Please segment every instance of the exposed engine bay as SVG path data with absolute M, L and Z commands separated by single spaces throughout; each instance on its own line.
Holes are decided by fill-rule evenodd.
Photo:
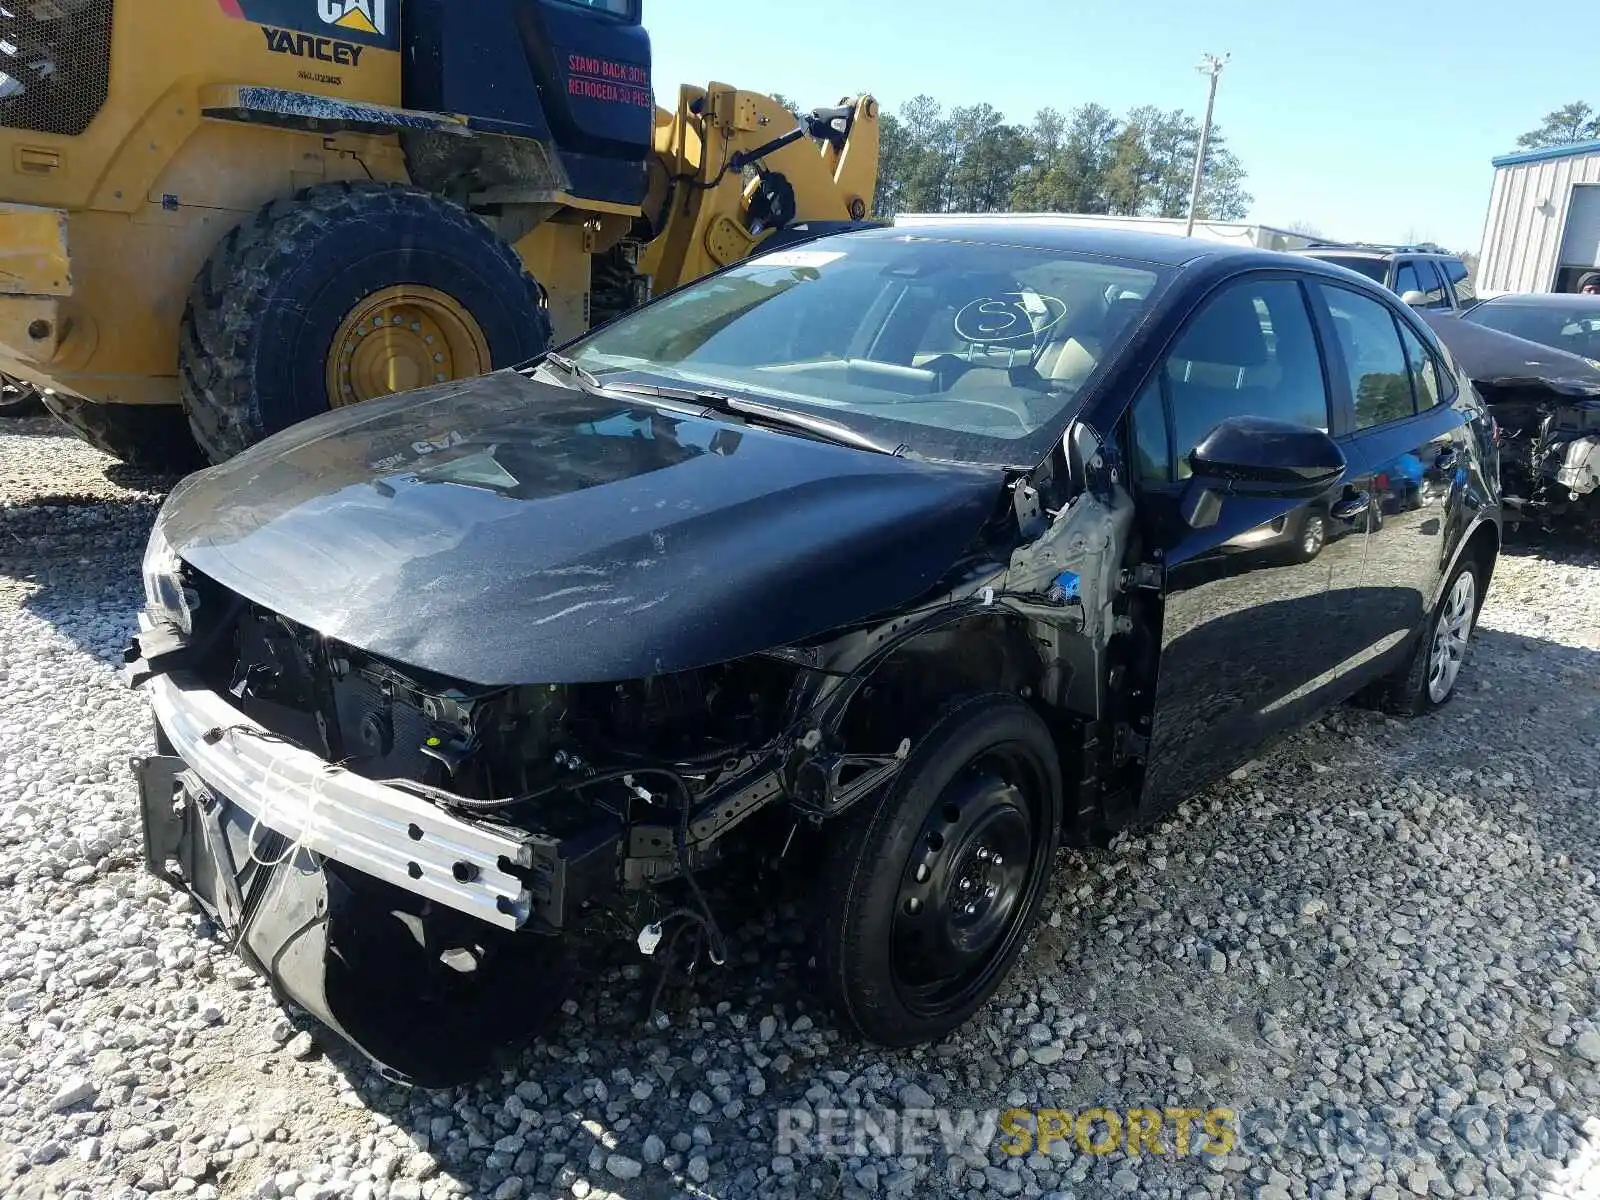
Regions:
M 1557 385 L 1530 380 L 1507 383 L 1481 382 L 1476 384 L 1495 418 L 1498 428 L 1507 515 L 1543 523 L 1575 520 L 1586 525 L 1600 525 L 1600 393 L 1590 397 L 1564 394 Z

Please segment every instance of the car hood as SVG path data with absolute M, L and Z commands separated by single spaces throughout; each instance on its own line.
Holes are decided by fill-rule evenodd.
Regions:
M 1476 384 L 1502 386 L 1541 385 L 1571 396 L 1600 395 L 1600 368 L 1591 360 L 1485 326 L 1467 316 L 1452 316 L 1424 313 L 1424 318 Z
M 931 589 L 973 542 L 1004 492 L 1000 470 L 918 462 L 638 403 L 596 397 L 507 371 L 335 410 L 269 438 L 236 458 L 183 480 L 163 508 L 159 527 L 178 555 L 206 576 L 257 604 L 352 646 L 411 666 L 476 684 L 606 681 L 691 669 L 802 640 L 907 603 Z

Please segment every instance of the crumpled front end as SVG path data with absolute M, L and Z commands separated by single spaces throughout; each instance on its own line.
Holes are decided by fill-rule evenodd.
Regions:
M 526 1040 L 554 1018 L 567 990 L 570 950 L 595 921 L 616 910 L 643 925 L 655 910 L 653 889 L 716 862 L 736 843 L 726 835 L 784 793 L 777 732 L 798 667 L 773 659 L 748 660 L 675 675 L 594 685 L 479 686 L 428 675 L 354 649 L 237 597 L 186 569 L 175 587 L 153 538 L 143 630 L 129 653 L 129 680 L 149 692 L 161 751 L 136 763 L 149 870 L 190 894 L 281 998 L 308 1012 L 392 1079 L 429 1086 L 453 1085 L 480 1075 L 498 1047 Z
M 1510 518 L 1600 524 L 1600 382 L 1600 363 L 1451 315 L 1423 314 L 1487 405 L 1496 425 L 1506 509 Z
M 1524 380 L 1509 383 L 1483 382 L 1476 385 L 1491 409 L 1498 430 L 1503 482 L 1508 510 L 1526 520 L 1600 525 L 1600 395 L 1570 395 L 1539 381 Z
M 530 1036 L 563 1000 L 567 954 L 593 935 L 627 929 L 664 974 L 698 960 L 729 961 L 717 918 L 696 877 L 718 864 L 783 859 L 802 827 L 817 828 L 891 785 L 948 694 L 975 688 L 1051 697 L 1104 724 L 1095 690 L 1114 537 L 1084 501 L 1048 521 L 1036 490 L 1007 487 L 1005 472 L 930 464 L 625 404 L 505 376 L 443 392 L 393 397 L 303 424 L 175 488 L 154 528 L 145 561 L 146 624 L 130 653 L 129 682 L 149 689 L 165 745 L 139 768 L 151 870 L 191 892 L 273 985 L 394 1077 L 443 1085 L 475 1078 L 496 1046 Z M 396 459 L 387 444 L 421 420 L 455 429 Z M 1013 561 L 1019 533 L 1037 546 Z M 1075 725 L 1063 735 L 1102 744 Z

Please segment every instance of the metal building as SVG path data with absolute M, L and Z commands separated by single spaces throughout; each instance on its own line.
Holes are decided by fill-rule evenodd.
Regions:
M 1186 219 L 1143 216 L 1117 216 L 1101 214 L 1035 213 L 991 213 L 985 214 L 901 214 L 894 219 L 897 226 L 935 226 L 974 222 L 1001 221 L 1024 225 L 1037 224 L 1130 230 L 1184 236 Z M 1276 250 L 1294 250 L 1306 248 L 1317 239 L 1299 233 L 1262 224 L 1200 220 L 1196 223 L 1193 236 L 1202 239 Z
M 1493 160 L 1495 173 L 1476 280 L 1480 297 L 1507 292 L 1573 291 L 1581 273 L 1600 267 L 1600 140 L 1505 155 Z

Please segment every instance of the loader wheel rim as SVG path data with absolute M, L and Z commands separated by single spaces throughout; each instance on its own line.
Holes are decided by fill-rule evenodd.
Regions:
M 478 322 L 462 304 L 442 291 L 419 285 L 394 285 L 367 296 L 348 313 L 337 329 L 328 358 L 327 383 L 330 407 L 340 407 L 441 382 L 484 374 L 493 367 L 486 336 Z

